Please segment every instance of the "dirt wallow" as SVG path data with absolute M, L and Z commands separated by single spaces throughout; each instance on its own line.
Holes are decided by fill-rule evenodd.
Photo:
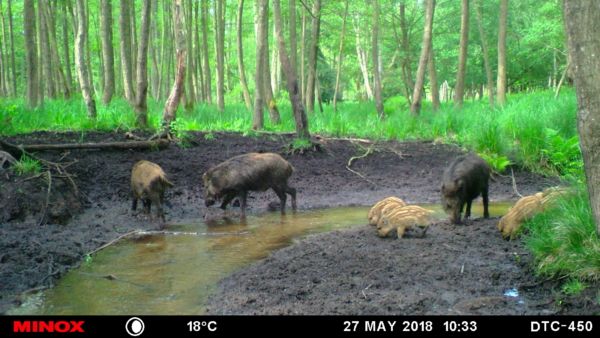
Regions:
M 174 185 L 164 196 L 174 207 L 165 209 L 166 224 L 202 219 L 208 211 L 204 204 L 201 177 L 209 168 L 236 155 L 252 152 L 279 152 L 296 169 L 288 182 L 297 189 L 299 209 L 355 205 L 370 205 L 387 196 L 395 195 L 412 204 L 439 202 L 439 188 L 443 168 L 462 152 L 457 147 L 426 142 L 378 142 L 364 158 L 364 144 L 356 140 L 321 139 L 323 151 L 289 155 L 283 151 L 293 138 L 287 135 L 266 135 L 259 137 L 246 137 L 230 133 L 212 133 L 210 138 L 201 133 L 192 133 L 184 146 L 173 144 L 162 150 L 73 149 L 66 151 L 43 151 L 35 154 L 45 160 L 74 162 L 67 168 L 81 194 L 76 200 L 68 196 L 69 185 L 54 184 L 49 198 L 44 178 L 18 177 L 5 169 L 0 174 L 0 313 L 16 305 L 27 292 L 51 286 L 67 271 L 81 263 L 86 254 L 134 229 L 156 229 L 159 225 L 143 215 L 133 216 L 130 211 L 131 201 L 130 174 L 135 161 L 146 160 L 159 164 Z M 373 228 L 334 232 L 309 238 L 225 279 L 209 307 L 211 313 L 288 313 L 295 310 L 305 313 L 376 313 L 415 309 L 429 309 L 428 304 L 447 304 L 433 301 L 437 297 L 453 305 L 472 298 L 473 281 L 501 285 L 518 278 L 531 279 L 533 293 L 551 297 L 557 284 L 535 282 L 527 268 L 528 255 L 518 242 L 503 242 L 494 224 L 475 220 L 462 227 L 434 224 L 423 239 L 407 237 L 401 241 L 377 238 Z M 4 139 L 12 144 L 44 144 L 78 142 L 116 142 L 127 141 L 121 133 L 53 133 L 41 132 Z M 521 193 L 531 194 L 558 182 L 515 168 L 516 183 Z M 510 177 L 499 177 L 490 186 L 490 200 L 514 199 Z M 249 194 L 248 213 L 266 212 L 268 205 L 278 197 L 270 192 Z M 449 246 L 466 259 L 463 273 L 451 280 L 460 261 L 441 255 L 439 251 Z M 265 270 L 264 280 L 238 277 L 262 266 Z M 313 267 L 310 280 L 295 278 L 303 269 Z M 589 309 L 587 297 L 578 298 L 573 308 Z M 418 298 L 409 299 L 403 289 L 412 284 Z M 402 248 L 418 243 L 424 244 L 409 254 Z M 280 256 L 289 260 L 285 269 L 277 265 Z M 454 241 L 439 235 L 447 229 L 447 235 L 466 241 Z M 382 298 L 373 297 L 374 290 L 391 296 Z M 496 290 L 485 292 L 481 288 L 480 295 L 497 294 Z M 520 263 L 515 263 L 513 251 L 521 257 Z M 352 286 L 359 293 L 343 293 Z M 541 308 L 555 311 L 550 303 Z M 498 265 L 491 257 L 499 259 L 503 264 Z M 284 277 L 278 286 L 272 282 Z M 369 299 L 369 307 L 360 299 Z M 324 297 L 333 293 L 339 298 Z M 464 281 L 462 292 L 458 281 Z M 253 302 L 249 294 L 258 296 Z M 359 308 L 348 304 L 363 304 Z

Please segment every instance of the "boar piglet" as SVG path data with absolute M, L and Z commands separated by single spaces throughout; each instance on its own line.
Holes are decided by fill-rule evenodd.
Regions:
M 488 205 L 488 188 L 490 173 L 490 167 L 483 159 L 476 155 L 472 154 L 457 157 L 444 172 L 441 187 L 441 194 L 443 207 L 446 213 L 450 214 L 450 220 L 457 225 L 461 222 L 461 216 L 465 203 L 467 206 L 464 218 L 467 219 L 471 213 L 471 205 L 473 200 L 481 194 L 483 199 L 484 213 L 485 218 L 489 218 Z
M 294 170 L 293 166 L 279 155 L 274 153 L 249 153 L 242 155 L 236 156 L 209 169 L 203 176 L 205 206 L 210 206 L 222 199 L 221 209 L 225 210 L 228 204 L 236 197 L 240 198 L 241 206 L 241 216 L 245 218 L 245 213 L 248 191 L 265 191 L 270 188 L 274 190 L 280 200 L 281 213 L 285 214 L 286 193 L 292 197 L 292 208 L 296 211 L 296 189 L 289 186 L 287 182 Z

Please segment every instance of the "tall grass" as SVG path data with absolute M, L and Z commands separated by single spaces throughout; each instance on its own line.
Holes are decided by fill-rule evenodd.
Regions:
M 526 224 L 529 233 L 524 236 L 525 243 L 534 255 L 538 273 L 544 275 L 555 277 L 569 277 L 576 280 L 588 280 L 595 281 L 600 280 L 600 240 L 596 234 L 596 229 L 591 211 L 586 187 L 582 184 L 574 184 L 572 194 L 565 195 L 558 198 L 554 207 L 545 212 L 538 215 Z
M 467 101 L 462 109 L 456 110 L 451 103 L 443 103 L 438 112 L 433 112 L 429 102 L 424 102 L 422 114 L 414 118 L 408 111 L 408 102 L 402 97 L 389 98 L 385 103 L 386 119 L 380 120 L 371 102 L 341 102 L 336 113 L 330 105 L 325 105 L 322 113 L 318 111 L 309 115 L 310 132 L 333 136 L 350 136 L 374 139 L 401 140 L 428 139 L 457 144 L 486 155 L 490 158 L 509 158 L 512 162 L 522 164 L 530 170 L 557 175 L 581 173 L 581 157 L 578 146 L 576 128 L 576 98 L 572 89 L 566 89 L 558 99 L 554 99 L 552 91 L 545 91 L 523 94 L 510 95 L 506 106 L 490 108 L 485 100 Z M 7 99 L 0 101 L 0 135 L 11 135 L 42 130 L 66 131 L 97 130 L 106 131 L 135 129 L 135 120 L 132 108 L 124 99 L 115 99 L 108 105 L 98 105 L 98 118 L 94 121 L 87 118 L 85 106 L 79 98 L 68 100 L 46 100 L 42 108 L 28 109 L 23 99 Z M 223 113 L 218 112 L 215 106 L 199 104 L 190 112 L 180 109 L 174 126 L 177 131 L 228 131 L 245 132 L 251 129 L 252 115 L 243 104 L 228 104 Z M 275 126 L 267 120 L 264 130 L 276 132 L 294 131 L 291 107 L 287 101 L 281 101 L 279 105 L 282 123 Z M 149 125 L 152 130 L 159 129 L 163 105 L 161 101 L 149 100 Z

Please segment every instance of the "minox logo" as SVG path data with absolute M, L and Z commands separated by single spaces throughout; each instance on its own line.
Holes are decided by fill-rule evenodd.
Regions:
M 85 332 L 83 328 L 84 321 L 68 321 L 64 320 L 60 321 L 47 320 L 49 321 L 35 320 L 27 320 L 23 321 L 13 321 L 13 333 L 46 333 L 72 333 L 76 332 L 83 333 Z

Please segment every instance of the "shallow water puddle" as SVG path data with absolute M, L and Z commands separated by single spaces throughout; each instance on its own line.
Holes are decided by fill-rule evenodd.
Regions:
M 82 263 L 81 267 L 66 274 L 54 288 L 28 298 L 21 307 L 15 309 L 9 314 L 43 314 L 64 315 L 89 314 L 203 314 L 206 298 L 214 289 L 218 281 L 237 269 L 267 256 L 272 251 L 291 244 L 294 240 L 309 234 L 356 226 L 365 226 L 368 207 L 344 207 L 289 213 L 283 217 L 278 213 L 269 213 L 258 216 L 248 216 L 246 224 L 239 224 L 239 218 L 208 224 L 204 222 L 167 226 L 168 234 L 151 234 L 132 239 L 123 240 L 95 254 L 91 261 Z M 504 203 L 489 205 L 492 216 L 504 214 L 510 204 Z M 438 205 L 422 205 L 436 211 L 435 216 L 441 219 L 446 217 Z M 480 203 L 473 206 L 473 217 L 482 217 L 482 207 Z

